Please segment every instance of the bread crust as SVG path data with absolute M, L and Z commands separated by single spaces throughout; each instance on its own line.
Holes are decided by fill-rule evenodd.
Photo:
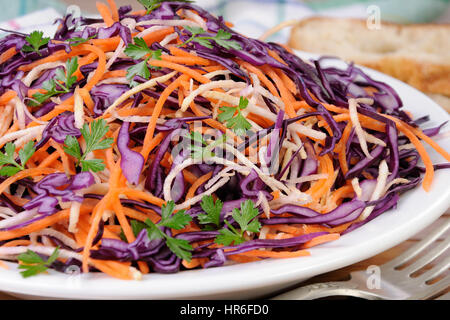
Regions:
M 450 24 L 429 24 L 403 25 L 387 22 L 382 22 L 382 27 L 389 32 L 389 36 L 384 32 L 370 33 L 365 20 L 321 17 L 312 17 L 300 21 L 292 30 L 288 44 L 294 49 L 328 55 L 335 55 L 347 61 L 351 61 L 383 72 L 399 79 L 426 93 L 440 94 L 450 97 L 450 56 L 436 53 L 431 54 L 423 47 L 423 53 L 418 50 L 409 50 L 407 46 L 389 50 L 389 41 L 385 38 L 392 36 L 391 45 L 396 46 L 395 42 L 399 39 L 408 43 L 408 37 L 419 39 L 433 36 L 437 39 L 450 42 Z M 374 40 L 387 45 L 387 52 L 377 52 L 378 48 L 373 51 L 361 52 L 360 48 L 369 48 L 374 45 Z M 349 43 L 345 43 L 345 49 L 343 49 L 343 39 L 334 40 L 332 35 L 341 32 L 351 33 Z M 331 27 L 336 28 L 328 34 L 326 29 L 319 32 L 319 28 L 328 28 Z M 436 47 L 445 43 L 436 43 Z M 317 36 L 313 42 L 314 36 Z

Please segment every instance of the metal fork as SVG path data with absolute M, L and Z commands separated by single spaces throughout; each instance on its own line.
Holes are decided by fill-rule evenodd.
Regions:
M 422 240 L 397 257 L 379 267 L 379 284 L 372 289 L 373 285 L 368 285 L 368 277 L 372 276 L 364 271 L 350 272 L 351 279 L 347 281 L 338 281 L 313 284 L 294 289 L 271 298 L 275 300 L 308 300 L 334 296 L 350 296 L 373 300 L 415 300 L 430 299 L 450 288 L 450 274 L 432 284 L 428 281 L 435 279 L 450 268 L 450 255 L 446 252 L 450 245 L 450 235 L 440 242 L 431 250 L 427 249 L 431 244 L 439 239 L 450 227 L 450 218 L 449 220 L 432 231 Z M 440 256 L 444 257 L 441 261 L 422 274 L 416 277 L 412 276 L 416 272 Z M 399 268 L 421 253 L 426 254 L 404 268 Z M 438 299 L 450 299 L 450 293 L 446 293 Z

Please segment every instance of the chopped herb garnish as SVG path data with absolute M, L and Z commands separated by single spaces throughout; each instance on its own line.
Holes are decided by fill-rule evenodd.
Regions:
M 35 152 L 34 143 L 33 141 L 29 141 L 18 153 L 20 161 L 20 164 L 15 161 L 14 155 L 16 148 L 15 143 L 8 142 L 5 146 L 5 153 L 0 152 L 0 165 L 4 165 L 0 170 L 0 176 L 12 176 L 20 171 L 25 170 L 25 165 L 27 162 Z
M 84 152 L 82 155 L 79 143 L 76 137 L 72 136 L 67 136 L 64 142 L 65 143 L 64 150 L 66 153 L 74 157 L 78 160 L 76 165 L 80 165 L 83 171 L 90 171 L 96 172 L 103 171 L 105 167 L 102 159 L 92 159 L 86 160 L 86 155 L 95 150 L 109 149 L 115 140 L 112 138 L 104 138 L 109 129 L 104 119 L 100 119 L 92 122 L 90 127 L 85 123 L 80 131 L 86 143 L 86 147 Z
M 249 102 L 247 98 L 240 97 L 240 99 L 238 107 L 228 107 L 224 106 L 219 108 L 222 112 L 218 115 L 217 119 L 222 122 L 226 122 L 227 128 L 232 129 L 237 134 L 241 136 L 245 134 L 248 130 L 252 128 L 251 123 L 242 115 L 241 111 L 247 107 Z
M 247 200 L 243 202 L 242 201 L 240 210 L 236 208 L 233 211 L 232 216 L 235 221 L 239 224 L 240 230 L 238 230 L 232 226 L 229 222 L 225 220 L 226 225 L 227 223 L 228 229 L 224 228 L 218 231 L 220 234 L 216 237 L 215 242 L 227 246 L 232 244 L 236 245 L 245 242 L 244 233 L 247 232 L 251 232 L 256 233 L 260 231 L 261 225 L 257 218 L 259 212 L 257 208 L 256 209 L 252 200 Z
M 223 202 L 219 199 L 218 199 L 214 202 L 213 196 L 209 195 L 208 196 L 204 196 L 202 199 L 201 206 L 205 213 L 206 214 L 200 214 L 196 217 L 199 219 L 199 223 L 202 224 L 212 224 L 218 227 L 220 223 L 220 214 L 223 206 Z
M 161 60 L 162 50 L 151 50 L 146 43 L 144 39 L 140 38 L 134 38 L 134 44 L 129 44 L 124 52 L 131 58 L 136 60 L 141 59 L 145 57 L 145 60 L 128 68 L 126 77 L 129 82 L 130 80 L 130 86 L 133 87 L 137 85 L 137 82 L 134 81 L 134 77 L 137 75 L 149 80 L 151 74 L 149 69 L 148 60 L 151 59 Z M 156 69 L 156 66 L 151 68 Z
M 131 220 L 130 222 L 131 228 L 135 237 L 137 237 L 142 230 L 147 228 L 147 225 L 144 223 L 140 221 L 136 220 Z M 127 239 L 122 229 L 119 235 L 122 240 L 126 242 L 127 242 Z
M 161 220 L 156 224 L 149 219 L 146 220 L 147 230 L 148 236 L 150 240 L 160 239 L 164 239 L 169 249 L 178 257 L 183 260 L 190 261 L 192 257 L 192 247 L 187 240 L 174 238 L 168 235 L 160 229 L 163 227 L 172 228 L 170 229 L 180 230 L 187 226 L 192 219 L 192 217 L 186 214 L 184 210 L 180 210 L 174 214 L 175 203 L 172 201 L 168 201 L 167 204 L 162 206 L 161 211 Z
M 76 37 L 70 38 L 64 41 L 68 42 L 71 47 L 74 47 L 87 42 L 88 41 L 98 36 L 96 35 L 94 35 L 87 38 Z
M 191 157 L 194 159 L 204 159 L 209 158 L 215 156 L 214 152 L 212 152 L 213 149 L 222 144 L 226 141 L 227 137 L 225 134 L 223 135 L 217 140 L 209 144 L 207 142 L 203 137 L 201 133 L 193 131 L 188 136 L 184 137 L 191 143 L 187 147 L 191 152 Z
M 58 253 L 59 247 L 57 247 L 46 261 L 33 251 L 29 250 L 26 252 L 19 255 L 17 260 L 23 263 L 19 265 L 18 269 L 24 270 L 20 272 L 24 278 L 32 276 L 45 272 L 58 257 L 59 251 Z
M 79 58 L 75 57 L 66 61 L 65 71 L 59 67 L 55 72 L 55 78 L 48 80 L 43 83 L 42 89 L 46 90 L 46 93 L 41 93 L 39 92 L 34 94 L 30 106 L 36 106 L 40 105 L 46 101 L 50 98 L 56 95 L 70 92 L 71 87 L 77 82 L 77 78 L 74 74 L 78 68 L 78 59 Z
M 50 40 L 51 39 L 47 37 L 43 37 L 43 32 L 41 31 L 33 31 L 30 35 L 25 38 L 25 40 L 29 43 L 25 45 L 20 49 L 24 52 L 35 52 L 41 55 L 40 50 L 41 47 L 47 45 Z
M 163 2 L 167 2 L 171 0 L 138 0 L 138 2 L 142 4 L 145 8 L 147 10 L 146 14 L 148 14 L 152 11 L 160 7 L 160 6 Z M 192 2 L 194 1 L 186 0 L 177 0 L 177 2 L 193 3 Z
M 215 36 L 198 36 L 207 32 L 201 27 L 192 27 L 186 26 L 185 28 L 192 34 L 190 38 L 184 42 L 181 46 L 185 45 L 191 42 L 196 42 L 207 48 L 211 49 L 215 48 L 210 41 L 214 41 L 218 45 L 226 49 L 242 50 L 242 48 L 238 42 L 233 40 L 230 40 L 232 35 L 228 32 L 220 28 Z

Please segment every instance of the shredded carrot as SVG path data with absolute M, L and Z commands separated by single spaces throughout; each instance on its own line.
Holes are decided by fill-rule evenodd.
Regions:
M 162 55 L 161 57 L 163 61 L 173 62 L 175 63 L 187 65 L 201 65 L 206 66 L 210 64 L 210 61 L 206 59 L 198 57 L 192 56 L 186 57 L 184 56 L 180 57 L 168 55 Z
M 186 195 L 186 199 L 190 199 L 190 198 L 194 197 L 195 193 L 200 186 L 210 179 L 212 175 L 212 171 L 198 178 L 192 185 L 189 189 Z
M 151 142 L 153 138 L 154 131 L 156 127 L 156 123 L 165 102 L 172 92 L 178 88 L 181 81 L 188 76 L 182 75 L 170 84 L 162 93 L 155 106 L 151 121 L 148 126 L 147 131 L 145 136 L 143 148 L 141 153 L 146 160 L 150 151 Z
M 0 96 L 0 105 L 4 105 L 8 103 L 10 101 L 17 96 L 17 93 L 15 91 L 11 90 L 8 90 Z
M 190 77 L 200 82 L 201 83 L 209 83 L 210 81 L 211 80 L 203 76 L 198 72 L 185 66 L 175 63 L 167 61 L 151 59 L 148 63 L 152 66 L 171 69 L 171 70 L 175 70 L 189 76 Z
M 108 27 L 112 26 L 114 24 L 114 20 L 112 16 L 112 14 L 108 7 L 104 4 L 100 2 L 96 2 L 96 6 L 105 23 Z
M 111 16 L 114 22 L 118 22 L 119 20 L 119 14 L 117 6 L 114 0 L 107 0 L 108 3 L 110 8 Z
M 24 226 L 20 228 L 7 231 L 0 231 L 0 240 L 8 240 L 28 235 L 33 232 L 39 231 L 56 223 L 60 221 L 65 220 L 69 217 L 70 211 L 69 209 L 64 209 L 52 215 L 46 217 L 31 224 Z M 82 205 L 80 210 L 80 214 L 85 214 L 89 213 L 92 209 L 92 207 L 87 205 Z
M 86 88 L 80 88 L 79 90 L 79 94 L 80 94 L 82 98 L 84 103 L 91 112 L 93 112 L 95 104 L 89 92 Z
M 7 50 L 0 55 L 0 65 L 6 62 L 17 54 L 16 48 L 15 47 L 11 47 L 11 48 Z
M 302 248 L 306 249 L 309 248 L 316 246 L 320 244 L 336 240 L 340 237 L 340 234 L 338 233 L 332 233 L 324 235 L 323 235 L 316 237 L 311 240 L 310 240 L 304 244 L 303 244 Z

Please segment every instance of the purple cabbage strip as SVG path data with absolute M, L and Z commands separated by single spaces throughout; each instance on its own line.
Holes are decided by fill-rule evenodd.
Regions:
M 321 224 L 325 223 L 333 226 L 354 220 L 362 211 L 366 206 L 365 202 L 358 200 L 354 199 L 354 200 L 342 204 L 335 209 L 325 214 L 318 214 L 317 216 L 309 217 L 292 217 L 280 218 L 260 219 L 260 223 L 270 225 L 279 224 L 291 224 L 295 223 L 306 224 Z
M 124 122 L 121 127 L 118 136 L 117 140 L 117 144 L 119 151 L 121 155 L 121 160 L 120 164 L 123 173 L 129 183 L 136 185 L 139 183 L 139 178 L 143 168 L 144 164 L 144 157 L 138 152 L 131 150 L 128 146 L 130 141 L 129 132 L 129 122 Z
M 59 202 L 55 197 L 59 196 L 63 202 L 73 201 L 82 202 L 84 199 L 73 192 L 88 187 L 94 183 L 94 178 L 90 172 L 82 172 L 69 178 L 67 177 L 65 173 L 55 173 L 46 176 L 34 186 L 34 190 L 38 195 L 22 207 L 26 210 L 30 210 L 37 207 L 40 214 L 49 215 L 59 211 L 56 207 Z M 62 190 L 57 188 L 65 187 L 66 185 L 66 188 Z

